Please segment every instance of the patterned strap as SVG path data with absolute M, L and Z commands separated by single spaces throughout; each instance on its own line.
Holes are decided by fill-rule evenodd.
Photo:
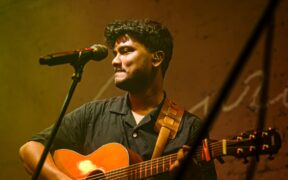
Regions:
M 158 116 L 158 118 L 155 124 L 154 129 L 155 131 L 159 133 L 154 150 L 152 155 L 152 159 L 161 156 L 167 142 L 168 138 L 173 139 L 176 137 L 181 120 L 184 113 L 184 109 L 183 109 L 170 100 L 170 99 L 166 98 L 161 110 L 161 111 Z

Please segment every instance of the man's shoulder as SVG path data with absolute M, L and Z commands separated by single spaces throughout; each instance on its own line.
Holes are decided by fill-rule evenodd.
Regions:
M 122 96 L 115 96 L 106 98 L 93 100 L 87 103 L 87 104 L 94 105 L 106 104 L 118 102 L 123 102 L 125 99 L 125 95 L 120 95 Z
M 186 110 L 184 112 L 182 121 L 186 121 L 185 122 L 192 125 L 193 124 L 195 126 L 199 126 L 202 122 L 202 121 L 197 115 L 190 112 Z
M 167 99 L 169 99 L 173 105 L 174 107 L 175 105 L 177 109 L 180 109 L 184 111 L 183 117 L 187 119 L 191 119 L 200 120 L 200 119 L 197 115 L 190 112 L 184 107 L 180 104 L 179 104 L 172 99 L 171 100 L 168 96 Z
M 184 116 L 185 114 L 186 118 L 193 119 L 198 120 L 196 121 L 201 120 L 196 114 L 192 113 L 187 110 L 184 110 Z
M 184 111 L 182 118 L 182 124 L 191 125 L 198 126 L 202 123 L 200 118 L 195 114 L 190 112 L 185 108 L 181 105 L 176 102 L 172 99 L 169 98 L 169 99 L 176 108 L 178 108 Z

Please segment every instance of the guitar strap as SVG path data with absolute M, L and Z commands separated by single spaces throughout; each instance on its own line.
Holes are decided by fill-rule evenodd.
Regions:
M 164 102 L 155 124 L 154 129 L 158 134 L 159 132 L 158 136 L 154 150 L 152 155 L 152 159 L 156 158 L 161 156 L 167 142 L 168 138 L 173 139 L 176 137 L 181 120 L 184 113 L 184 109 L 183 109 L 170 100 L 170 99 L 166 98 Z

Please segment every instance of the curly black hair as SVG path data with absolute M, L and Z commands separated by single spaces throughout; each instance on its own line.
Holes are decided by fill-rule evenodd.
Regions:
M 111 48 L 114 48 L 115 42 L 119 36 L 127 34 L 141 43 L 151 52 L 155 52 L 159 50 L 163 51 L 165 53 L 165 57 L 163 62 L 161 66 L 163 77 L 167 69 L 172 56 L 173 48 L 173 39 L 171 34 L 167 28 L 160 23 L 149 19 L 143 19 L 141 20 L 116 20 L 106 26 L 104 33 L 106 40 L 107 45 Z

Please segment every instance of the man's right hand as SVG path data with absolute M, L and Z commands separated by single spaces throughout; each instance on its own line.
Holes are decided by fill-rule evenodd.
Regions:
M 38 142 L 34 141 L 30 141 L 21 146 L 19 150 L 20 159 L 22 160 L 23 164 L 24 167 L 27 172 L 32 175 L 34 172 L 36 168 L 41 157 L 42 153 L 44 149 L 44 145 Z M 54 163 L 52 156 L 49 152 L 48 154 L 44 164 L 43 165 L 41 173 L 39 177 L 39 179 L 50 180 L 72 180 L 72 179 L 59 170 Z

